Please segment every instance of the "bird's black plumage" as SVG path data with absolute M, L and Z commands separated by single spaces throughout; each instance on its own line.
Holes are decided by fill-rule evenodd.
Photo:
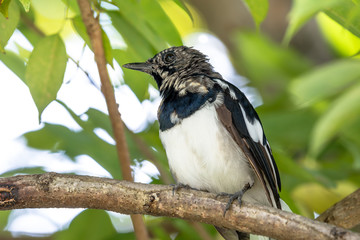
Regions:
M 278 191 L 281 187 L 279 173 L 268 142 L 265 136 L 261 122 L 258 115 L 244 94 L 236 87 L 222 78 L 220 74 L 215 71 L 204 54 L 192 48 L 182 46 L 166 49 L 143 63 L 132 63 L 124 65 L 124 67 L 145 72 L 153 76 L 159 88 L 162 99 L 158 112 L 158 117 L 160 125 L 160 135 L 168 156 L 170 168 L 177 181 L 192 187 L 218 193 L 223 192 L 235 194 L 249 184 L 250 189 L 245 192 L 244 197 L 251 201 L 275 207 L 281 208 Z M 227 238 L 228 234 L 218 227 L 222 235 Z M 233 237 L 242 235 L 230 233 Z
M 270 146 L 267 142 L 266 136 L 263 131 L 263 142 L 254 142 L 250 135 L 247 127 L 245 123 L 245 117 L 251 124 L 256 120 L 262 125 L 258 115 L 244 94 L 240 90 L 230 83 L 226 83 L 230 86 L 229 87 L 236 95 L 236 100 L 232 99 L 229 92 L 231 90 L 225 90 L 225 95 L 224 104 L 229 110 L 232 114 L 232 120 L 235 126 L 241 137 L 245 139 L 253 156 L 255 161 L 263 172 L 265 176 L 271 187 L 272 192 L 274 195 L 277 207 L 281 209 L 277 188 L 281 191 L 281 185 L 279 173 L 271 151 Z M 243 114 L 240 108 L 240 106 L 244 108 L 245 116 Z M 272 165 L 274 166 L 274 171 L 270 170 Z M 269 154 L 268 158 L 266 152 L 264 152 L 264 148 Z
M 172 98 L 168 97 L 163 101 L 168 104 L 162 104 L 159 109 L 159 115 L 160 131 L 164 131 L 174 126 L 176 124 L 171 121 L 171 113 L 176 112 L 179 119 L 183 119 L 188 117 L 192 115 L 196 111 L 207 102 L 211 102 L 215 101 L 217 92 L 214 90 L 209 90 L 208 94 L 202 95 L 194 93 L 189 93 L 183 96 L 180 96 L 176 98 Z

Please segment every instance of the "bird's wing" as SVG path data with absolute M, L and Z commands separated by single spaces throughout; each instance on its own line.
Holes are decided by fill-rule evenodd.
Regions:
M 274 205 L 271 195 L 272 195 L 277 208 L 281 209 L 278 191 L 281 189 L 279 173 L 271 151 L 270 146 L 266 138 L 259 118 L 255 110 L 242 92 L 231 84 L 219 79 L 214 80 L 218 83 L 222 90 L 223 98 L 223 103 L 217 106 L 217 113 L 219 119 L 230 134 L 234 140 L 243 151 L 247 158 L 255 173 L 261 182 L 266 192 L 267 197 L 270 203 Z

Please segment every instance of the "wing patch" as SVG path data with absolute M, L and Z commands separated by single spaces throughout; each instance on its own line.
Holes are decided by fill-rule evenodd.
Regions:
M 216 108 L 219 119 L 230 134 L 234 140 L 243 151 L 246 156 L 256 175 L 261 182 L 263 186 L 269 201 L 274 207 L 281 208 L 278 191 L 281 188 L 280 183 L 280 179 L 277 167 L 273 158 L 270 147 L 264 133 L 259 117 L 243 93 L 235 87 L 228 83 L 222 81 L 222 85 L 219 84 L 224 93 L 223 99 L 224 97 L 223 103 Z M 236 95 L 236 99 L 234 99 L 234 94 Z M 222 80 L 216 80 L 217 82 Z

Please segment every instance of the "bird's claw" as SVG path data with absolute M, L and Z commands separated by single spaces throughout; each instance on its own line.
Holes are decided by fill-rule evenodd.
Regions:
M 240 206 L 241 206 L 242 202 L 242 198 L 245 192 L 251 188 L 251 186 L 248 182 L 241 190 L 233 194 L 224 193 L 220 193 L 215 197 L 222 196 L 227 196 L 229 197 L 229 201 L 228 201 L 224 211 L 223 214 L 224 218 L 226 213 L 230 208 L 232 203 L 235 199 L 237 199 Z
M 169 185 L 173 186 L 172 192 L 174 196 L 175 194 L 175 192 L 182 188 L 195 190 L 199 190 L 198 189 L 190 187 L 189 185 L 180 183 L 175 183 L 177 184 L 171 184 Z

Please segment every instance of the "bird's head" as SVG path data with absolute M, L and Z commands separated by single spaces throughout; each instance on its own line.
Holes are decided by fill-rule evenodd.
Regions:
M 189 47 L 181 46 L 177 47 L 171 47 L 160 52 L 145 62 L 139 63 L 130 63 L 123 65 L 123 67 L 144 72 L 149 74 L 156 80 L 160 92 L 166 91 L 167 89 L 182 86 L 182 82 L 186 81 L 193 76 L 200 75 L 205 75 L 210 77 L 221 78 L 221 77 L 218 73 L 214 71 L 206 56 L 197 50 Z

